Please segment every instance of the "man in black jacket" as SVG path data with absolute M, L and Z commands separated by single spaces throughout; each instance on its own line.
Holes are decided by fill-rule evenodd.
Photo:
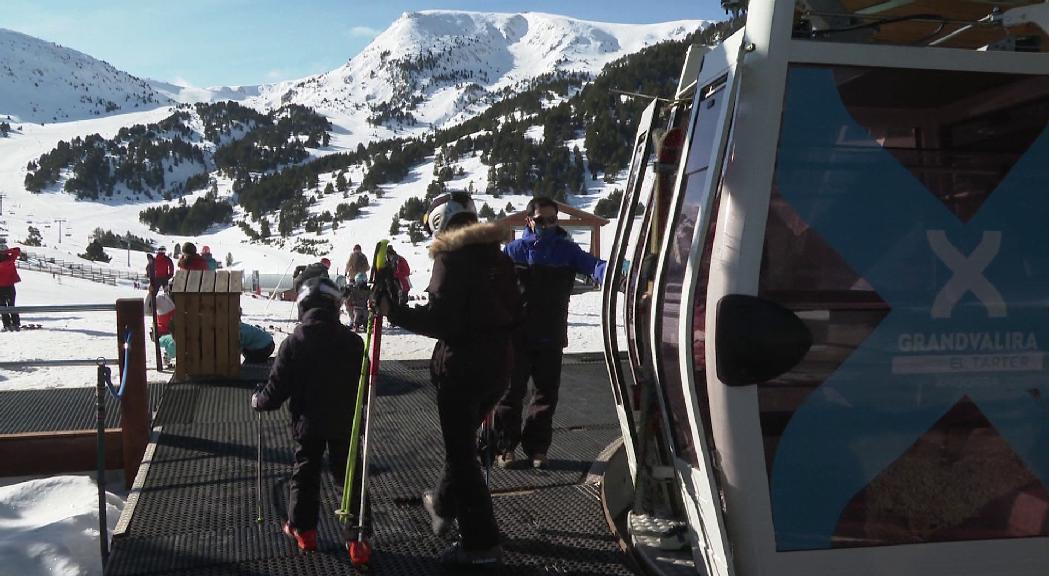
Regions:
M 298 301 L 300 323 L 281 345 L 266 386 L 252 397 L 252 407 L 259 411 L 276 410 L 288 399 L 292 420 L 292 433 L 298 444 L 289 495 L 289 519 L 284 525 L 284 532 L 304 551 L 315 550 L 322 454 L 327 448 L 330 468 L 337 486 L 343 482 L 351 435 L 352 421 L 364 349 L 363 340 L 349 328 L 339 323 L 339 312 L 342 299 L 340 291 L 329 278 L 313 278 L 304 282 Z M 359 494 L 360 485 L 354 485 L 354 492 Z
M 431 378 L 437 389 L 437 401 L 445 452 L 444 472 L 435 491 L 423 494 L 423 505 L 430 514 L 433 533 L 440 535 L 451 529 L 451 520 L 457 519 L 461 540 L 441 555 L 442 564 L 483 567 L 500 565 L 502 552 L 491 500 L 477 458 L 477 430 L 507 388 L 512 358 L 511 331 L 518 318 L 519 296 L 511 261 L 500 251 L 499 243 L 508 237 L 509 230 L 494 224 L 478 223 L 474 203 L 466 192 L 455 192 L 436 197 L 427 216 L 427 226 L 435 236 L 429 252 L 434 261 L 426 306 L 410 308 L 402 306 L 389 294 L 397 289 L 377 290 L 378 308 L 395 325 L 437 339 L 431 361 Z

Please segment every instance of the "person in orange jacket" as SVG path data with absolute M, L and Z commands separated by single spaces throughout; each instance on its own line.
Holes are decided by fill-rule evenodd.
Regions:
M 4 242 L 0 240 L 0 307 L 7 306 L 15 306 L 16 294 L 15 284 L 19 282 L 20 278 L 17 272 L 16 263 L 21 254 L 19 247 L 9 248 Z M 20 319 L 18 314 L 12 314 L 2 313 L 3 331 L 20 331 Z

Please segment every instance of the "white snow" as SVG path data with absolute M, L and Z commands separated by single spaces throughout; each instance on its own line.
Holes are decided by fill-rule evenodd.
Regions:
M 539 76 L 555 72 L 583 72 L 596 75 L 605 64 L 659 42 L 679 39 L 709 23 L 698 19 L 639 25 L 592 22 L 537 12 L 519 14 L 436 10 L 404 13 L 362 51 L 340 68 L 315 76 L 258 87 L 259 96 L 244 101 L 267 110 L 290 102 L 309 106 L 329 116 L 334 123 L 348 130 L 342 142 L 332 140 L 335 145 L 353 147 L 359 142 L 424 133 L 466 120 L 486 109 L 503 89 L 522 89 Z M 399 102 L 396 108 L 414 114 L 418 124 L 388 122 L 378 127 L 367 122 L 374 106 Z
M 159 93 L 145 81 L 118 70 L 106 63 L 74 50 L 0 27 L 0 118 L 11 117 L 12 122 L 61 122 L 151 109 L 171 103 L 169 98 Z
M 30 480 L 0 487 L 0 573 L 13 576 L 102 576 L 99 540 L 98 492 L 94 479 L 88 475 L 64 475 Z M 115 491 L 114 485 L 107 483 L 106 518 L 110 536 L 124 507 L 124 498 Z

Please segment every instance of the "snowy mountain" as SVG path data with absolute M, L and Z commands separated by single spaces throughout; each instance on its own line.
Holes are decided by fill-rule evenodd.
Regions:
M 162 95 L 177 102 L 190 104 L 215 102 L 231 100 L 238 101 L 257 96 L 260 94 L 259 86 L 224 86 L 201 88 L 184 86 L 157 80 L 148 80 L 149 85 Z
M 146 110 L 169 104 L 171 100 L 158 92 L 145 81 L 121 71 L 106 63 L 74 50 L 10 30 L 0 28 L 0 117 L 10 116 L 14 122 L 62 122 Z
M 335 70 L 308 78 L 259 87 L 260 96 L 250 101 L 266 110 L 291 102 L 314 108 L 357 135 L 358 142 L 424 131 L 454 124 L 481 112 L 490 104 L 544 76 L 573 73 L 595 76 L 605 64 L 658 42 L 679 39 L 708 24 L 704 21 L 692 20 L 643 25 L 598 23 L 541 13 L 508 14 L 434 10 L 405 13 L 356 56 Z

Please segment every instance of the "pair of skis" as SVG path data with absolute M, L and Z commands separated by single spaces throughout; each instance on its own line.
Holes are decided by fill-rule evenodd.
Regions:
M 367 539 L 366 518 L 370 418 L 375 396 L 375 389 L 379 370 L 383 315 L 376 308 L 369 312 L 363 357 L 354 412 L 350 446 L 346 466 L 340 507 L 336 512 L 336 516 L 344 528 L 347 539 L 346 545 L 352 564 L 357 567 L 366 567 L 370 559 L 371 549 Z M 389 240 L 383 240 L 377 243 L 373 256 L 370 283 L 373 290 L 384 289 L 386 282 L 385 275 L 392 273 L 395 255 L 389 249 Z M 353 502 L 353 487 L 357 480 L 360 473 L 361 483 L 359 502 Z

